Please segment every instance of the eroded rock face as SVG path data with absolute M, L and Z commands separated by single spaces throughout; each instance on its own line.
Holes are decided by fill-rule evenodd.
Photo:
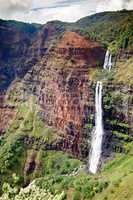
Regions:
M 28 71 L 47 53 L 47 51 L 55 38 L 58 34 L 58 30 L 56 30 L 56 27 L 52 26 L 49 24 L 43 25 L 45 26 L 38 25 L 37 27 L 32 24 L 28 24 L 16 22 L 0 20 L 0 91 L 6 91 L 11 84 L 17 77 L 22 78 L 23 78 Z
M 41 60 L 41 58 L 45 55 L 47 50 L 54 39 L 58 33 L 55 27 L 50 24 L 47 24 L 40 28 L 30 24 L 21 23 L 13 21 L 8 21 L 0 20 L 0 133 L 3 134 L 12 120 L 14 116 L 14 110 L 16 109 L 10 107 L 10 98 L 7 104 L 5 98 L 6 94 L 8 97 L 8 90 L 13 89 L 14 92 L 18 89 L 12 87 L 18 80 L 19 82 L 24 81 L 24 76 L 27 75 L 34 65 Z M 31 92 L 30 88 L 33 88 L 33 81 L 35 82 L 34 85 L 37 85 L 34 79 L 39 82 L 39 70 L 35 75 L 31 74 L 32 77 L 26 85 L 26 89 L 30 92 L 34 94 L 34 88 Z M 19 98 L 18 93 L 14 94 L 14 100 L 15 102 L 15 94 L 17 98 Z M 24 97 L 24 90 L 20 92 Z M 30 87 L 29 85 L 30 82 Z
M 15 116 L 16 112 L 14 108 L 7 105 L 3 106 L 0 105 L 0 135 L 3 135 L 6 131 L 6 129 L 9 125 Z
M 73 62 L 73 66 L 76 62 L 79 66 L 84 66 L 84 65 L 88 67 L 95 67 L 102 66 L 104 58 L 104 51 L 103 49 L 98 42 L 95 42 L 85 38 L 74 32 L 65 32 L 62 38 L 56 48 L 55 51 L 57 54 L 59 59 L 60 56 L 67 60 L 69 59 Z
M 26 70 L 27 70 L 25 66 L 24 67 L 24 62 L 23 58 L 25 55 L 25 61 L 28 48 L 30 44 L 31 39 L 36 31 L 36 27 L 35 29 L 34 26 L 22 23 L 17 22 L 0 20 L 0 92 L 6 90 L 10 86 L 11 82 L 15 79 L 18 74 L 22 74 L 22 77 Z
M 70 69 L 66 70 L 49 71 L 50 74 L 53 78 L 53 80 L 47 80 L 42 84 L 42 88 L 40 96 L 40 103 L 44 111 L 43 115 L 44 119 L 50 126 L 54 126 L 58 129 L 59 129 L 63 130 L 66 134 L 65 136 L 65 140 L 69 140 L 63 144 L 65 149 L 73 148 L 73 151 L 78 154 L 79 153 L 78 144 L 80 145 L 82 138 L 82 137 L 84 126 L 87 121 L 87 117 L 89 113 L 89 108 L 88 101 L 89 103 L 90 90 L 88 84 L 88 82 L 87 71 L 79 68 L 80 69 L 73 69 L 75 70 Z M 75 144 L 74 148 L 73 146 L 74 142 Z
M 60 130 L 64 131 L 64 138 L 62 142 L 62 148 L 66 150 L 71 151 L 74 155 L 79 156 L 86 157 L 88 153 L 88 147 L 87 138 L 85 135 L 85 126 L 88 121 L 88 115 L 94 111 L 94 101 L 91 88 L 89 84 L 89 76 L 88 71 L 89 67 L 96 67 L 98 63 L 103 63 L 104 51 L 99 44 L 88 41 L 77 34 L 68 32 L 63 37 L 57 48 L 49 55 L 43 76 L 40 93 L 39 101 L 41 106 L 43 110 L 43 116 L 44 120 L 49 126 L 53 126 Z M 65 49 L 66 45 L 66 53 L 64 54 L 60 53 L 61 48 Z M 79 54 L 71 54 L 70 47 L 75 53 L 78 49 Z M 96 53 L 96 49 L 99 50 L 99 54 Z M 79 47 L 81 43 L 81 48 Z
M 120 84 L 115 85 L 111 83 L 110 83 L 104 87 L 104 96 L 103 94 L 104 103 L 103 108 L 104 106 L 104 125 L 105 133 L 103 143 L 103 154 L 105 157 L 109 156 L 114 152 L 122 153 L 126 153 L 128 151 L 128 147 L 129 143 L 133 141 L 133 133 L 132 135 L 133 129 L 133 116 L 132 112 L 133 102 L 133 90 L 132 86 L 131 86 Z
M 15 108 L 15 106 L 11 105 L 5 104 L 5 97 L 6 97 L 5 93 L 0 93 L 0 135 L 3 135 L 6 131 L 6 129 L 14 118 L 16 113 Z

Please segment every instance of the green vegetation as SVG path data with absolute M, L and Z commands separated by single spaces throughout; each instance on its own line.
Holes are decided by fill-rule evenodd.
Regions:
M 70 156 L 61 152 L 51 151 L 53 152 L 44 152 L 44 154 L 42 158 L 43 159 L 42 162 L 45 163 L 44 174 L 47 175 L 51 174 L 51 175 L 70 174 L 74 170 L 78 170 L 79 166 L 80 168 L 81 162 L 78 160 L 74 159 Z
M 95 40 L 102 42 L 104 46 L 109 46 L 109 47 L 113 54 L 117 52 L 119 48 L 129 48 L 129 49 L 133 47 L 133 31 L 132 33 L 133 27 L 133 11 L 128 11 L 124 10 L 122 11 L 112 12 L 108 12 L 100 13 L 90 16 L 84 18 L 80 20 L 76 23 L 76 26 L 80 28 L 80 32 L 84 35 Z
M 112 69 L 111 71 L 105 70 L 101 68 L 93 69 L 95 68 L 90 68 L 88 73 L 89 75 L 89 80 L 95 83 L 97 81 L 98 81 L 102 80 L 104 84 L 108 84 L 106 83 L 113 81 L 116 69 Z
M 133 141 L 133 137 L 130 136 L 125 133 L 121 133 L 120 131 L 112 131 L 113 134 L 116 135 L 116 136 L 124 141 Z
M 61 193 L 54 196 L 47 191 L 46 191 L 42 189 L 41 189 L 34 184 L 33 183 L 26 188 L 25 189 L 21 189 L 19 192 L 18 189 L 14 187 L 13 189 L 9 184 L 5 183 L 3 187 L 3 191 L 4 193 L 0 199 L 1 200 L 38 200 L 36 199 L 43 200 L 64 200 L 65 196 L 64 192 L 61 192 Z
M 1 187 L 2 185 L 5 181 L 12 183 L 12 176 L 13 172 L 14 172 L 20 175 L 21 182 L 20 180 L 19 184 L 21 184 L 23 180 L 22 175 L 21 171 L 22 171 L 23 164 L 25 160 L 25 152 L 23 144 L 19 141 L 19 138 L 12 138 L 12 140 L 11 141 L 9 137 L 7 143 L 1 148 L 0 153 L 0 175 L 1 179 L 0 183 Z
M 78 198 L 83 199 L 92 199 L 99 200 L 106 199 L 107 196 L 109 200 L 114 200 L 115 198 L 122 199 L 131 200 L 133 195 L 132 191 L 133 187 L 132 183 L 133 173 L 132 169 L 133 165 L 133 159 L 132 154 L 128 153 L 127 155 L 117 154 L 116 158 L 112 161 L 109 162 L 101 173 L 94 176 L 86 175 L 88 174 L 81 173 L 77 176 L 67 176 L 57 177 L 59 176 L 53 177 L 48 177 L 48 179 L 40 179 L 36 180 L 36 184 L 40 187 L 46 189 L 48 186 L 51 190 L 50 191 L 54 194 L 59 191 L 65 191 L 68 197 L 71 190 L 73 195 L 71 198 L 72 199 Z M 129 188 L 125 187 L 129 184 Z M 131 152 L 133 148 L 132 149 L 132 145 L 130 151 Z M 113 177 L 112 175 L 113 172 Z M 130 181 L 129 183 L 127 182 Z
M 83 173 L 77 176 L 50 176 L 46 178 L 37 179 L 35 182 L 35 184 L 42 189 L 50 189 L 50 192 L 55 195 L 57 192 L 57 194 L 61 192 L 59 191 L 65 191 L 67 197 L 69 194 L 69 190 L 72 190 L 73 192 L 73 199 L 75 198 L 79 198 L 80 195 L 81 199 L 88 199 L 93 197 L 97 193 L 99 193 L 103 191 L 108 185 L 108 183 L 100 180 L 95 180 L 88 175 L 87 175 Z
M 60 172 L 55 172 L 51 171 L 51 174 L 48 174 L 41 178 L 36 179 L 28 188 L 22 189 L 19 191 L 16 186 L 16 184 L 12 185 L 12 187 L 7 184 L 4 184 L 3 187 L 4 194 L 2 198 L 6 200 L 11 199 L 12 195 L 15 200 L 19 197 L 21 199 L 25 200 L 27 198 L 31 199 L 32 195 L 37 195 L 35 196 L 41 199 L 39 200 L 43 200 L 44 196 L 43 195 L 47 192 L 53 199 L 56 197 L 62 196 L 62 200 L 64 199 L 71 200 L 106 200 L 104 199 L 111 200 L 117 199 L 124 200 L 132 200 L 133 190 L 133 157 L 131 153 L 133 148 L 130 145 L 130 150 L 128 154 L 125 155 L 121 154 L 117 154 L 113 160 L 106 164 L 102 172 L 94 176 L 81 172 L 77 175 L 61 175 Z M 15 183 L 19 180 L 14 174 L 13 178 Z M 52 152 L 50 156 L 56 154 L 56 152 Z M 60 156 L 58 153 L 57 157 Z M 51 170 L 53 168 L 50 166 Z M 62 152 L 63 158 L 64 156 Z M 34 193 L 36 190 L 36 194 Z
M 25 23 L 13 20 L 4 20 L 0 19 L 0 24 L 3 25 L 3 24 L 7 26 L 11 26 L 15 28 L 19 31 L 25 32 L 28 33 L 33 33 L 37 31 L 41 26 L 40 24 L 33 24 L 35 23 L 31 24 Z
M 120 62 L 117 63 L 116 68 L 117 69 L 116 72 L 114 79 L 114 83 L 123 84 L 127 85 L 127 87 L 129 87 L 133 85 L 133 58 L 129 58 L 131 59 L 124 60 Z

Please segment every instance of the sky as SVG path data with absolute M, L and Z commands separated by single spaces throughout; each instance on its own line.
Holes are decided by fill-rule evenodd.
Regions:
M 40 23 L 44 24 L 48 21 L 57 20 L 72 22 L 76 21 L 81 18 L 95 13 L 106 11 L 111 11 L 120 10 L 124 9 L 133 10 L 133 0 L 0 0 L 0 18 L 5 19 L 12 19 L 20 21 L 29 22 Z

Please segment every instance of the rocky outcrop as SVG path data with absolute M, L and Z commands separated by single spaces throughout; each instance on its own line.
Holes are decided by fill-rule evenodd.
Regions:
M 30 174 L 35 170 L 36 164 L 36 160 L 35 162 L 36 156 L 36 152 L 34 151 L 35 152 L 30 152 L 27 158 L 24 169 L 24 175 L 25 177 Z
M 128 152 L 128 146 L 130 146 L 129 143 L 133 141 L 133 133 L 132 135 L 133 127 L 133 116 L 132 111 L 133 101 L 132 96 L 133 98 L 133 89 L 132 87 L 121 84 L 114 85 L 113 83 L 108 84 L 110 85 L 105 85 L 104 92 L 104 98 L 103 96 L 104 104 L 104 124 L 105 134 L 103 142 L 103 154 L 105 157 L 110 156 L 113 152 L 124 153 Z
M 15 106 L 13 105 L 5 104 L 5 95 L 6 97 L 5 93 L 0 93 L 0 135 L 3 135 L 6 131 L 7 128 L 11 122 L 14 118 L 16 113 L 15 108 Z
M 106 156 L 112 154 L 112 152 L 126 153 L 129 152 L 133 141 L 133 88 L 132 75 L 133 63 L 132 56 L 131 58 L 132 53 L 128 51 L 120 50 L 122 51 L 118 52 L 117 61 L 113 67 L 111 72 L 109 74 L 107 81 L 105 81 L 104 88 L 103 100 L 104 114 L 104 122 L 105 136 L 103 144 L 103 151 Z
M 128 50 L 122 49 L 120 49 L 117 56 L 117 59 L 123 60 L 128 59 L 132 57 L 133 57 L 133 49 Z
M 0 108 L 0 135 L 4 134 L 5 133 L 7 128 L 11 122 L 14 118 L 16 113 L 14 108 L 7 105 L 7 106 L 2 107 L 1 105 Z

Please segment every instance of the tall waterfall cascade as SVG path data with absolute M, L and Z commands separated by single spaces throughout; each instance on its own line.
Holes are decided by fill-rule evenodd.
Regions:
M 103 126 L 102 108 L 102 82 L 98 81 L 96 85 L 96 89 L 95 102 L 95 107 L 96 111 L 95 116 L 95 127 L 93 131 L 93 135 L 92 139 L 90 155 L 89 166 L 89 171 L 94 174 L 97 172 L 99 161 L 101 156 L 102 148 L 102 141 L 104 133 Z
M 110 71 L 112 67 L 112 56 L 109 51 L 108 49 L 106 52 L 104 63 L 104 64 L 103 68 L 106 69 Z
M 90 172 L 94 174 L 97 172 L 99 163 L 100 161 L 102 150 L 102 144 L 104 132 L 103 125 L 103 119 L 102 102 L 102 82 L 98 81 L 96 85 L 95 96 L 95 127 L 92 132 L 91 150 L 90 151 L 89 168 L 89 172 Z M 110 71 L 112 67 L 112 56 L 109 51 L 108 49 L 106 52 L 103 68 Z

